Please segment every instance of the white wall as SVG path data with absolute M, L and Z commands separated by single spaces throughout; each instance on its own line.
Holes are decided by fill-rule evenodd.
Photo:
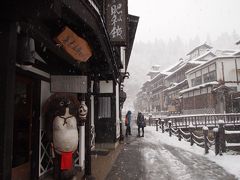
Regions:
M 227 59 L 222 59 L 217 61 L 217 80 L 223 80 L 223 75 L 225 81 L 237 81 L 236 73 L 235 60 L 234 58 L 225 58 Z M 223 68 L 222 66 L 223 63 Z M 225 70 L 222 70 L 223 69 Z M 224 75 L 223 74 L 224 72 Z

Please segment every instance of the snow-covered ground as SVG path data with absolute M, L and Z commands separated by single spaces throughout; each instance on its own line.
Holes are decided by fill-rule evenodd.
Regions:
M 145 129 L 145 135 L 150 134 L 151 134 L 150 138 L 148 135 L 147 140 L 148 141 L 154 143 L 157 141 L 161 142 L 161 143 L 176 147 L 181 148 L 187 151 L 206 157 L 210 160 L 214 162 L 225 169 L 228 172 L 234 175 L 239 179 L 240 179 L 240 155 L 235 155 L 231 152 L 225 153 L 224 152 L 222 156 L 218 155 L 215 155 L 214 151 L 210 150 L 208 154 L 204 154 L 204 149 L 196 145 L 190 146 L 190 143 L 183 140 L 178 142 L 178 138 L 175 136 L 169 137 L 169 134 L 165 132 L 166 133 L 162 133 L 160 129 L 160 131 L 156 131 L 156 128 L 154 127 L 147 126 Z M 150 155 L 147 152 L 145 156 L 146 156 Z M 184 167 L 182 167 L 182 171 L 184 171 Z M 179 168 L 179 165 L 177 165 L 176 168 Z M 149 156 L 145 158 L 149 159 Z

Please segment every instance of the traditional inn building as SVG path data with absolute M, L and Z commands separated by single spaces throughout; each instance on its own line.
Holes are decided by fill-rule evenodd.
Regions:
M 140 93 L 139 93 L 135 104 L 138 109 L 137 104 L 147 97 L 143 96 L 146 94 L 151 100 L 146 102 L 150 102 L 149 107 L 147 110 L 148 113 L 161 114 L 169 114 L 182 113 L 182 97 L 180 91 L 184 90 L 189 88 L 189 86 L 185 73 L 189 70 L 208 61 L 215 56 L 211 51 L 212 47 L 211 47 L 205 43 L 195 48 L 186 55 L 188 56 L 184 59 L 181 58 L 176 64 L 164 71 L 154 74 L 150 71 L 147 75 L 151 75 L 151 80 L 146 84 L 151 86 L 147 88 L 145 83 Z M 142 90 L 148 89 L 151 91 L 146 92 Z
M 182 90 L 187 89 L 189 85 L 188 84 L 185 74 L 187 71 L 205 62 L 206 62 L 213 57 L 214 57 L 214 54 L 210 51 L 211 47 L 206 44 L 197 47 L 187 54 L 188 56 L 189 57 L 185 60 L 181 59 L 177 66 L 175 66 L 169 70 L 167 71 L 172 73 L 165 77 L 165 81 L 166 89 L 164 90 L 165 104 L 166 108 L 169 113 L 181 113 L 182 108 L 181 105 L 181 97 L 179 93 Z
M 194 114 L 211 113 L 215 113 L 234 112 L 237 107 L 233 107 L 233 104 L 228 104 L 233 102 L 233 97 L 236 98 L 236 92 L 240 91 L 239 81 L 240 73 L 240 59 L 238 55 L 234 55 L 230 56 L 219 56 L 214 58 L 209 61 L 190 70 L 186 72 L 187 79 L 189 86 L 189 88 L 181 91 L 182 99 L 182 108 L 183 114 Z
M 166 88 L 165 85 L 164 80 L 165 82 L 165 77 L 166 77 L 168 73 L 166 72 L 162 72 L 157 75 L 151 80 L 152 90 L 152 109 L 153 113 L 156 112 L 162 112 L 167 110 L 164 107 L 164 89 Z

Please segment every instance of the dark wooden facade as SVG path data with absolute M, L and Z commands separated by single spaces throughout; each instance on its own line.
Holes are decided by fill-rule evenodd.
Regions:
M 119 64 L 120 59 L 115 58 L 114 53 L 114 49 L 111 44 L 101 15 L 97 4 L 93 6 L 94 1 L 80 1 L 76 0 L 70 1 L 64 0 L 54 1 L 56 0 L 44 1 L 16 1 L 12 0 L 4 1 L 0 6 L 6 10 L 1 11 L 0 22 L 1 20 L 0 31 L 0 52 L 2 61 L 0 81 L 1 89 L 1 99 L 0 138 L 0 179 L 8 180 L 16 176 L 26 179 L 20 174 L 13 174 L 14 170 L 12 160 L 12 156 L 15 151 L 14 146 L 15 139 L 14 130 L 14 121 L 18 109 L 15 105 L 16 86 L 17 88 L 20 81 L 24 86 L 29 97 L 28 116 L 29 119 L 27 127 L 28 137 L 28 151 L 26 156 L 28 164 L 27 168 L 29 172 L 26 178 L 31 179 L 39 179 L 39 145 L 40 110 L 41 112 L 40 101 L 41 81 L 50 82 L 49 77 L 38 75 L 22 68 L 21 64 L 24 63 L 20 60 L 18 52 L 20 36 L 26 36 L 33 39 L 35 43 L 35 50 L 42 58 L 46 63 L 42 62 L 37 58 L 31 66 L 47 74 L 70 75 L 87 75 L 89 80 L 94 80 L 96 76 L 100 79 L 105 80 L 112 80 L 115 84 L 119 73 Z M 73 30 L 79 36 L 85 39 L 89 44 L 92 50 L 93 55 L 86 63 L 78 62 L 61 48 L 57 44 L 54 39 L 62 30 L 66 26 Z M 91 166 L 91 162 L 89 149 L 90 138 L 88 133 L 90 129 L 89 121 L 90 117 L 90 112 L 86 126 L 86 168 Z M 88 87 L 89 90 L 86 96 L 87 103 L 90 108 L 90 97 L 91 91 Z M 91 174 L 91 169 L 86 169 L 87 175 Z
M 204 94 L 196 96 L 193 96 L 188 98 L 184 98 L 183 102 L 182 103 L 183 109 L 186 110 L 200 109 L 207 108 L 215 108 L 216 104 L 216 100 L 215 96 L 211 93 L 207 93 L 209 94 Z

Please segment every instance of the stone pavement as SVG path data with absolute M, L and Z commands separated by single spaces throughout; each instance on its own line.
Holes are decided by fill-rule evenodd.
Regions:
M 156 133 L 153 128 L 145 127 L 145 137 L 136 137 L 136 128 L 132 128 L 133 131 L 132 136 L 125 138 L 125 143 L 123 149 L 114 163 L 111 170 L 105 179 L 108 180 L 236 180 L 237 178 L 227 172 L 220 166 L 204 157 L 176 147 L 165 144 L 161 141 L 160 134 L 156 137 Z
M 153 132 L 146 126 L 145 133 L 145 137 L 137 137 L 137 128 L 132 126 L 132 136 L 125 137 L 123 142 L 121 142 L 115 150 L 110 150 L 109 153 L 96 153 L 96 155 L 92 155 L 92 177 L 96 180 L 237 180 L 234 176 L 226 172 L 223 168 L 203 157 L 189 152 L 182 149 L 167 145 L 161 142 L 161 140 L 157 138 L 153 138 L 154 136 Z M 77 178 L 78 180 L 82 179 L 83 172 L 80 172 Z M 86 178 L 89 180 L 94 180 L 91 178 Z
M 113 165 L 119 154 L 122 150 L 124 146 L 124 144 L 125 143 L 121 142 L 120 143 L 115 150 L 110 150 L 110 152 L 106 155 L 92 155 L 92 174 L 96 179 L 97 180 L 105 180 L 106 177 L 110 171 Z
M 92 172 L 93 178 L 94 176 L 96 180 L 105 180 L 110 172 L 111 172 L 112 168 L 114 165 L 120 153 L 122 154 L 123 151 L 125 146 L 130 143 L 130 139 L 136 137 L 136 127 L 135 127 L 133 128 L 132 129 L 132 136 L 124 137 L 124 141 L 121 141 L 117 147 L 116 149 L 110 150 L 110 152 L 106 155 L 92 155 Z M 123 126 L 123 134 L 125 134 L 125 126 Z
M 119 154 L 122 150 L 124 146 L 124 142 L 120 142 L 116 149 L 109 150 L 109 153 L 105 154 L 101 153 L 97 153 L 94 155 L 92 155 L 92 177 L 96 178 L 94 179 L 97 180 L 105 180 L 106 177 L 110 171 L 113 165 Z M 83 180 L 84 172 L 82 171 L 78 171 L 77 178 L 74 178 L 78 180 Z M 41 178 L 44 180 L 53 180 L 52 176 L 51 174 L 46 177 Z M 89 179 L 91 179 L 90 177 Z M 100 154 L 102 155 L 99 155 Z

